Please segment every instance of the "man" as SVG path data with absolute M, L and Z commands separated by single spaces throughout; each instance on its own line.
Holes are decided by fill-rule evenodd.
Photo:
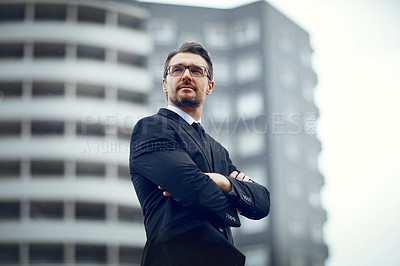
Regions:
M 134 127 L 131 140 L 130 163 L 131 178 L 143 211 L 147 239 L 142 258 L 142 266 L 156 265 L 187 266 L 200 265 L 205 266 L 244 265 L 245 256 L 234 247 L 230 227 L 240 227 L 239 213 L 251 219 L 260 219 L 268 215 L 270 203 L 268 189 L 254 182 L 247 176 L 239 171 L 232 163 L 227 150 L 205 132 L 199 124 L 205 97 L 211 93 L 214 87 L 212 62 L 207 51 L 199 43 L 184 43 L 178 50 L 170 53 L 167 57 L 164 68 L 163 89 L 167 96 L 168 107 L 160 109 L 157 114 L 141 119 Z

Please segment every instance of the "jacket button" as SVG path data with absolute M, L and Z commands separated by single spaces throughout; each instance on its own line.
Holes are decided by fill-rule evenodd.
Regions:
M 220 227 L 219 230 L 220 232 L 224 232 L 223 228 Z

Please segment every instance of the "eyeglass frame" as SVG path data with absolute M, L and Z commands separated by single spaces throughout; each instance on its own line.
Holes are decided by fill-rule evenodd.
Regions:
M 193 76 L 190 70 L 190 67 L 197 67 L 202 68 L 204 69 L 206 74 L 200 77 L 202 77 L 207 76 L 210 81 L 211 81 L 211 79 L 209 71 L 206 67 L 197 65 L 191 65 L 187 66 L 182 64 L 173 64 L 175 65 L 171 65 L 166 68 L 166 73 L 165 78 L 169 73 L 172 77 L 173 76 L 170 71 L 170 68 L 174 66 L 181 66 L 185 68 L 181 76 L 186 72 L 186 69 L 188 69 L 190 74 L 191 75 Z M 180 76 L 175 74 L 175 77 Z M 196 77 L 195 75 L 194 77 Z

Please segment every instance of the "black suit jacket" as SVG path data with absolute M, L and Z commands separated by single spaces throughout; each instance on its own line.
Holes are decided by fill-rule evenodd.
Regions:
M 177 114 L 167 109 L 161 108 L 157 114 L 140 120 L 134 127 L 131 140 L 130 163 L 131 178 L 143 211 L 147 240 L 142 259 L 142 265 L 244 265 L 244 256 L 233 245 L 230 227 L 240 227 L 240 222 L 237 212 L 238 208 L 243 216 L 253 219 L 261 219 L 269 214 L 269 193 L 266 188 L 256 183 L 244 182 L 228 177 L 233 187 L 233 195 L 224 193 L 204 172 L 213 172 L 228 176 L 232 171 L 237 170 L 230 159 L 227 150 L 207 134 L 207 143 L 203 142 L 196 130 Z M 170 198 L 163 195 L 158 186 L 160 186 L 171 194 Z

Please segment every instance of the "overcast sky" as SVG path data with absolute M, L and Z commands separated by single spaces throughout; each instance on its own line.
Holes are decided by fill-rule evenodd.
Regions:
M 323 189 L 323 205 L 328 211 L 328 221 L 325 227 L 325 240 L 329 246 L 330 256 L 326 266 L 400 266 L 400 92 L 400 1 L 396 0 L 269 0 L 268 2 L 309 32 L 313 49 L 313 67 L 317 74 L 319 82 L 316 88 L 316 102 L 320 110 L 318 135 L 322 142 L 323 148 L 320 158 L 320 168 L 325 178 L 326 183 Z M 190 1 L 178 0 L 159 0 L 151 2 L 187 4 L 214 7 L 232 7 L 255 1 L 247 0 L 194 0 Z

